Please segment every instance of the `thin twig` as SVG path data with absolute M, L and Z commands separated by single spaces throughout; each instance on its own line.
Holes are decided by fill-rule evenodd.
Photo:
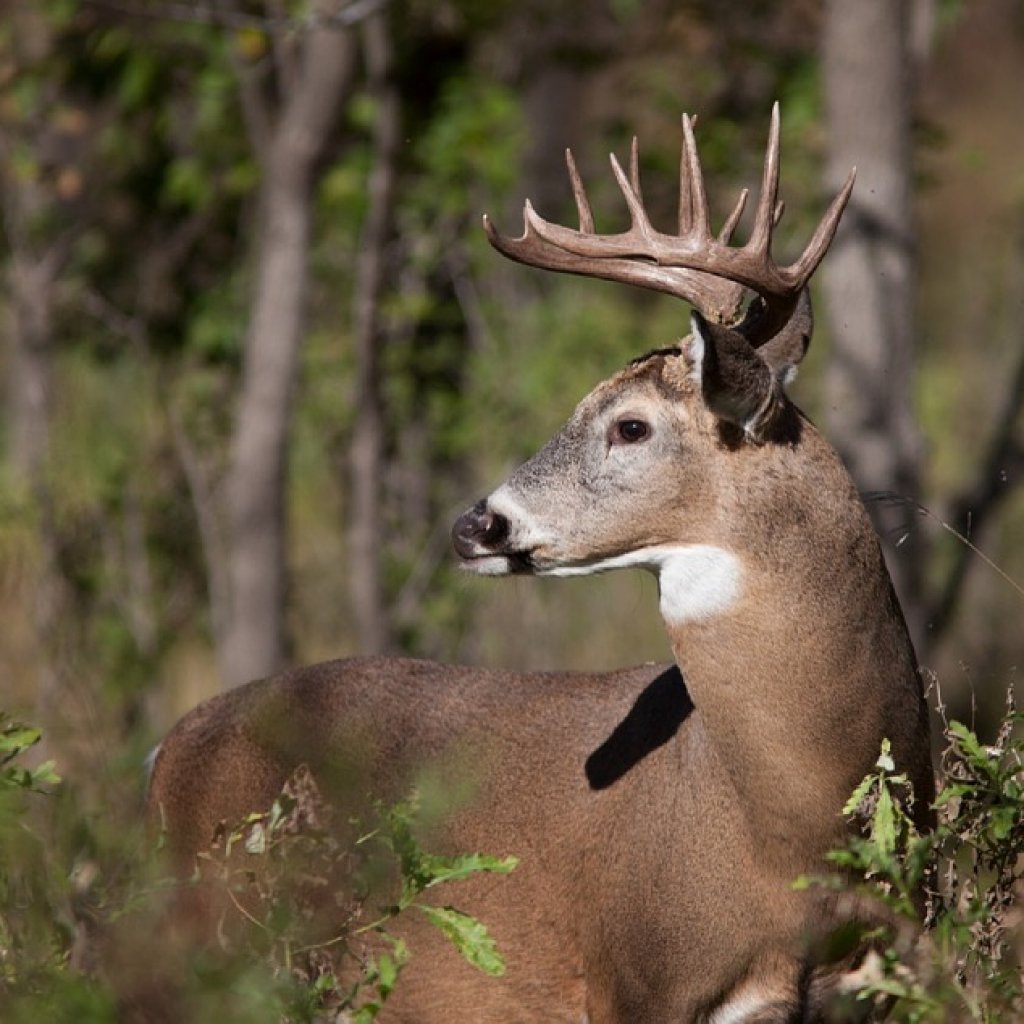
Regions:
M 1024 587 L 1019 584 L 968 538 L 954 527 L 937 516 L 923 505 L 918 505 L 918 510 L 931 519 L 957 539 L 967 548 L 1007 582 L 1024 599 Z
M 302 18 L 252 15 L 238 10 L 226 10 L 209 3 L 165 2 L 142 5 L 124 0 L 83 0 L 85 5 L 110 12 L 151 20 L 206 24 L 229 29 L 255 29 L 269 33 L 308 29 L 320 26 L 347 29 L 371 16 L 386 5 L 390 0 L 353 0 L 334 13 L 311 12 Z
M 271 930 L 242 906 L 229 886 L 225 886 L 225 890 L 238 912 L 252 924 L 263 931 L 268 932 Z

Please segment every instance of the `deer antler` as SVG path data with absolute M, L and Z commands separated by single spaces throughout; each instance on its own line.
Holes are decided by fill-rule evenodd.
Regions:
M 547 221 L 526 200 L 524 234 L 516 239 L 503 236 L 485 215 L 484 226 L 491 244 L 506 256 L 528 265 L 626 283 L 671 294 L 690 302 L 709 320 L 734 326 L 741 315 L 744 287 L 760 295 L 762 306 L 738 326 L 755 347 L 765 344 L 787 323 L 796 308 L 800 294 L 829 247 L 853 187 L 855 168 L 828 208 L 801 256 L 789 266 L 780 267 L 771 256 L 772 231 L 783 213 L 783 204 L 777 200 L 779 173 L 779 103 L 773 105 L 761 190 L 750 238 L 744 246 L 732 247 L 729 242 L 746 204 L 748 190 L 743 190 L 717 238 L 712 235 L 702 172 L 693 132 L 695 118 L 682 115 L 683 143 L 681 148 L 678 234 L 661 233 L 652 226 L 644 208 L 639 180 L 637 140 L 633 138 L 628 178 L 613 154 L 611 158 L 612 169 L 630 211 L 631 227 L 624 233 L 609 235 L 596 234 L 588 198 L 570 151 L 566 152 L 569 173 L 580 221 L 579 231 Z

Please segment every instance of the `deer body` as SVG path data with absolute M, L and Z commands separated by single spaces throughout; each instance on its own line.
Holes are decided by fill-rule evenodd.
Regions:
M 790 889 L 797 874 L 821 871 L 823 854 L 843 838 L 842 804 L 875 760 L 884 737 L 916 788 L 922 824 L 931 790 L 927 712 L 913 651 L 868 518 L 836 453 L 782 393 L 782 382 L 805 349 L 811 323 L 788 290 L 745 335 L 693 316 L 693 333 L 679 345 L 638 359 L 585 397 L 559 435 L 454 525 L 453 544 L 467 568 L 486 574 L 566 575 L 637 565 L 659 574 L 660 606 L 677 663 L 595 675 L 506 673 L 389 659 L 336 662 L 295 671 L 213 699 L 190 714 L 167 736 L 154 766 L 149 813 L 165 816 L 172 850 L 186 872 L 218 821 L 267 805 L 300 762 L 328 778 L 345 761 L 343 803 L 357 792 L 398 799 L 425 769 L 473 783 L 436 831 L 441 846 L 519 856 L 521 865 L 507 878 L 473 877 L 449 897 L 486 923 L 510 965 L 504 979 L 488 979 L 461 962 L 439 936 L 408 922 L 413 959 L 382 1019 L 416 1021 L 762 1024 L 819 1019 L 840 972 L 816 961 L 817 946 L 837 920 L 827 897 Z M 598 266 L 578 186 L 582 230 L 577 239 L 529 215 L 527 236 L 494 243 L 518 259 L 537 237 L 558 236 L 558 251 L 534 253 L 528 261 L 564 270 L 565 251 Z M 649 262 L 627 272 L 618 242 L 597 276 L 650 274 Z M 692 223 L 700 223 L 701 185 L 688 196 Z M 682 274 L 709 272 L 684 252 Z M 754 230 L 775 206 L 770 186 Z M 810 267 L 787 288 L 801 293 Z M 635 162 L 626 196 L 638 195 Z

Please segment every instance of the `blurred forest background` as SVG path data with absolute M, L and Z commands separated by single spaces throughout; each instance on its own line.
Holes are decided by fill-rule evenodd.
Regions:
M 699 113 L 698 139 L 715 214 L 721 219 L 741 186 L 758 184 L 771 102 L 782 102 L 784 219 L 775 255 L 792 257 L 852 163 L 860 174 L 846 222 L 816 282 L 817 338 L 792 393 L 842 451 L 872 502 L 921 656 L 961 718 L 997 709 L 1021 662 L 1024 565 L 1024 425 L 1024 7 L 1016 0 L 733 0 L 6 0 L 0 4 L 0 183 L 2 202 L 0 517 L 0 705 L 45 727 L 50 754 L 86 788 L 129 778 L 138 792 L 143 754 L 182 712 L 220 689 L 288 665 L 378 650 L 518 668 L 602 668 L 666 657 L 653 580 L 634 572 L 580 581 L 478 580 L 457 573 L 447 545 L 451 521 L 545 440 L 587 390 L 630 358 L 685 334 L 688 310 L 665 297 L 518 268 L 489 249 L 479 223 L 486 211 L 506 233 L 518 233 L 525 195 L 548 217 L 573 222 L 562 151 L 573 146 L 602 231 L 625 227 L 625 211 L 605 159 L 638 134 L 647 203 L 661 227 L 673 223 L 681 111 Z

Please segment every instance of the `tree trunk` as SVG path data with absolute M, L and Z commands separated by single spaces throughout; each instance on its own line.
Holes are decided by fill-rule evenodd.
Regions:
M 228 567 L 230 607 L 226 632 L 218 646 L 223 683 L 231 687 L 280 669 L 286 658 L 284 615 L 286 587 L 286 547 L 285 496 L 289 428 L 306 313 L 308 261 L 318 163 L 344 100 L 355 60 L 351 33 L 320 21 L 309 28 L 294 76 L 269 140 L 253 140 L 263 165 L 251 319 L 245 343 L 242 385 L 228 479 Z
M 24 250 L 11 236 L 12 249 L 8 274 L 10 311 L 9 322 L 8 411 L 9 459 L 15 482 L 30 497 L 37 518 L 39 545 L 39 566 L 33 595 L 32 616 L 40 653 L 36 706 L 38 721 L 49 731 L 60 723 L 66 679 L 62 622 L 70 602 L 66 583 L 58 564 L 58 545 L 47 467 L 49 456 L 53 395 L 53 313 L 57 275 L 64 261 L 62 244 L 55 246 L 40 257 Z
M 859 169 L 854 195 L 822 272 L 832 350 L 826 378 L 830 430 L 861 491 L 887 496 L 869 503 L 914 640 L 921 641 L 924 627 L 921 562 L 922 539 L 917 519 L 919 439 L 912 406 L 912 377 L 915 335 L 916 238 L 911 185 L 909 6 L 905 0 L 828 0 L 825 6 L 823 53 L 827 123 L 829 138 L 827 173 L 829 188 L 835 192 L 853 164 Z
M 357 406 L 351 448 L 351 522 L 349 540 L 351 567 L 350 588 L 360 645 L 364 653 L 381 653 L 390 647 L 392 626 L 383 586 L 381 556 L 383 536 L 382 485 L 385 451 L 385 419 L 381 382 L 381 349 L 383 342 L 379 305 L 386 278 L 386 249 L 392 233 L 396 168 L 401 117 L 398 89 L 392 77 L 393 49 L 386 13 L 380 11 L 367 21 L 364 31 L 364 50 L 376 107 L 374 126 L 374 163 L 369 183 L 369 211 L 361 240 L 355 301 L 355 341 L 357 368 Z
M 52 315 L 54 287 L 58 261 L 49 257 L 36 259 L 21 251 L 11 253 L 8 275 L 10 303 L 10 361 L 7 380 L 9 456 L 11 466 L 16 476 L 33 489 L 38 481 L 48 452 L 52 401 Z
M 67 655 L 67 613 L 71 603 L 67 581 L 61 571 L 49 465 L 54 398 L 55 354 L 54 321 L 58 281 L 71 252 L 76 231 L 55 211 L 56 199 L 44 175 L 19 173 L 17 155 L 20 148 L 36 157 L 48 140 L 46 119 L 15 115 L 0 131 L 0 197 L 4 238 L 8 250 L 6 267 L 8 334 L 6 397 L 7 454 L 13 485 L 30 503 L 37 524 L 38 560 L 30 611 L 39 653 L 39 672 L 36 701 L 37 720 L 49 733 L 61 724 L 67 703 L 70 659 Z M 6 12 L 9 22 L 5 56 L 14 70 L 32 78 L 53 55 L 54 40 L 47 15 L 19 3 Z M 60 86 L 41 93 L 56 105 Z M 43 224 L 54 225 L 48 231 L 38 229 Z

